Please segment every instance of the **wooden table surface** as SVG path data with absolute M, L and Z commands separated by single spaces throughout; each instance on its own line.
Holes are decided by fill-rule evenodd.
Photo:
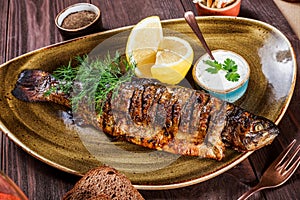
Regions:
M 25 53 L 63 40 L 55 26 L 54 19 L 58 12 L 69 5 L 80 2 L 89 2 L 101 7 L 103 24 L 105 29 L 112 29 L 133 24 L 150 15 L 158 15 L 162 19 L 181 18 L 186 10 L 196 11 L 191 0 L 150 0 L 144 1 L 136 0 L 27 0 L 1 0 L 0 7 L 0 64 Z M 256 184 L 264 171 L 285 146 L 295 138 L 300 142 L 300 114 L 299 110 L 300 102 L 300 83 L 297 82 L 292 100 L 287 111 L 279 125 L 282 134 L 276 138 L 273 144 L 257 151 L 241 163 L 228 171 L 210 180 L 191 186 L 179 189 L 155 191 L 140 191 L 145 199 L 236 199 L 243 193 Z M 60 199 L 75 183 L 79 177 L 55 169 L 34 158 L 17 146 L 5 135 L 0 132 L 0 169 L 15 181 L 30 199 Z M 291 28 L 272 0 L 242 0 L 240 16 L 264 21 L 274 26 L 284 33 L 291 42 L 297 55 L 297 62 L 300 63 L 300 42 Z M 249 199 L 300 199 L 300 172 L 299 168 L 289 181 L 279 188 L 266 190 L 256 194 Z M 298 65 L 298 80 L 300 67 Z

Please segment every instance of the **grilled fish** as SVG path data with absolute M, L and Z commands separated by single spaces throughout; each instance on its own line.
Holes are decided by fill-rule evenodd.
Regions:
M 122 138 L 129 142 L 153 149 L 166 151 L 172 153 L 190 156 L 196 156 L 218 160 L 224 158 L 226 148 L 229 147 L 241 152 L 252 151 L 271 143 L 279 133 L 279 130 L 273 122 L 263 117 L 254 115 L 235 105 L 218 99 L 204 92 L 183 87 L 167 85 L 161 83 L 153 79 L 132 78 L 132 80 L 121 84 L 117 89 L 117 95 L 108 94 L 101 113 L 97 113 L 89 106 L 83 102 L 79 107 L 76 113 L 81 118 L 110 136 L 118 138 Z M 37 70 L 25 70 L 20 75 L 12 94 L 17 98 L 24 101 L 31 102 L 51 101 L 71 108 L 70 94 L 65 94 L 60 91 L 53 91 L 49 96 L 44 94 L 50 87 L 60 83 L 48 72 Z

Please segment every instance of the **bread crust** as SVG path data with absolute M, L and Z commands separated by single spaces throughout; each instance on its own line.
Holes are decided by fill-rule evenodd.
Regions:
M 84 200 L 110 200 L 108 199 L 115 200 L 123 199 L 130 200 L 145 200 L 142 196 L 138 191 L 131 183 L 129 179 L 123 174 L 119 172 L 115 169 L 108 166 L 100 166 L 89 171 L 78 181 L 72 189 L 65 194 L 62 200 L 75 200 L 79 199 Z

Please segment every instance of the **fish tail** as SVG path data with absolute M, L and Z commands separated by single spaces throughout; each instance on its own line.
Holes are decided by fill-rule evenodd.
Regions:
M 70 107 L 70 101 L 67 95 L 62 92 L 58 90 L 51 91 L 51 88 L 55 88 L 59 83 L 50 73 L 40 70 L 25 70 L 21 72 L 14 89 L 12 92 L 13 95 L 20 100 L 28 102 L 39 102 L 48 101 L 57 103 L 65 106 Z
M 12 93 L 15 97 L 23 101 L 30 102 L 40 101 L 44 101 L 45 100 L 44 93 L 48 90 L 50 86 L 50 82 L 51 78 L 49 73 L 39 70 L 23 70 L 25 71 L 21 72 L 18 79 L 15 87 Z

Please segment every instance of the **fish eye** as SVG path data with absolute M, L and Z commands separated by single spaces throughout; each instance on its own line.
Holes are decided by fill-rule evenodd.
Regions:
M 260 123 L 259 123 L 255 125 L 254 128 L 255 131 L 260 131 L 264 129 L 264 126 Z

